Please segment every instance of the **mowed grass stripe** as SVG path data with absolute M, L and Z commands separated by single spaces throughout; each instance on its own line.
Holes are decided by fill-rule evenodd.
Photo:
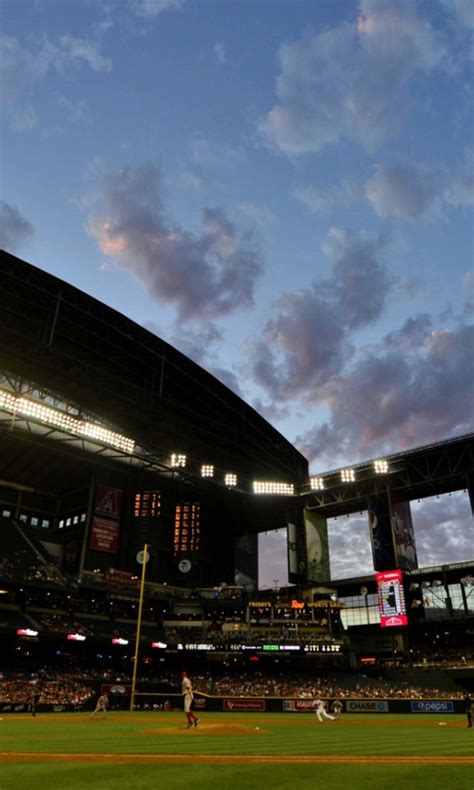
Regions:
M 357 715 L 335 723 L 320 724 L 311 717 L 295 717 L 291 715 L 249 717 L 232 714 L 207 714 L 202 717 L 202 729 L 187 732 L 183 728 L 183 716 L 178 714 L 136 715 L 112 713 L 107 720 L 91 720 L 84 716 L 59 717 L 56 721 L 53 715 L 37 719 L 6 717 L 0 723 L 1 752 L 72 753 L 94 753 L 213 755 L 243 754 L 254 755 L 371 755 L 473 755 L 472 729 L 449 726 L 439 727 L 434 718 L 387 718 L 383 726 L 379 726 L 380 717 L 376 716 L 357 720 Z M 240 724 L 249 731 L 245 734 L 233 734 L 230 729 Z M 229 727 L 229 734 L 215 734 L 211 727 L 219 727 L 224 733 Z M 461 717 L 453 717 L 448 721 L 461 724 Z
M 197 765 L 184 761 L 179 765 L 134 765 L 132 777 L 130 765 L 103 765 L 87 763 L 2 764 L 2 784 L 6 789 L 23 788 L 30 790 L 41 790 L 52 784 L 58 790 L 129 790 L 133 787 L 142 790 L 155 790 L 159 787 L 169 790 L 181 790 L 186 787 L 212 787 L 218 790 L 234 790 L 238 787 L 243 787 L 247 790 L 259 790 L 266 786 L 271 786 L 272 790 L 285 790 L 296 785 L 299 790 L 312 790 L 316 787 L 334 790 L 378 790 L 386 786 L 394 786 L 409 790 L 418 790 L 429 782 L 430 790 L 472 790 L 472 768 L 468 766 L 437 765 L 435 770 L 425 765 L 353 766 L 329 764 L 307 765 L 250 765 L 246 764 L 216 765 Z

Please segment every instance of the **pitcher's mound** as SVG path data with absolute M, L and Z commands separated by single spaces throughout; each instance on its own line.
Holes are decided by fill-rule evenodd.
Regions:
M 236 736 L 243 735 L 258 735 L 267 734 L 270 731 L 246 725 L 232 724 L 227 725 L 223 724 L 201 723 L 197 727 L 187 728 L 184 726 L 168 727 L 148 729 L 141 732 L 142 735 L 158 735 L 167 734 L 174 735 L 181 734 L 189 736 L 202 735 Z

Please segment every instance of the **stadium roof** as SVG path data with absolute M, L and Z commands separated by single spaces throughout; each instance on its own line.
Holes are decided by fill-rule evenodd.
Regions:
M 12 379 L 21 394 L 33 392 L 47 403 L 59 399 L 80 418 L 95 416 L 110 429 L 132 438 L 145 451 L 150 451 L 168 469 L 171 453 L 183 453 L 197 465 L 213 464 L 216 470 L 229 471 L 248 478 L 273 479 L 301 485 L 307 481 L 307 460 L 256 411 L 209 373 L 170 345 L 116 311 L 72 286 L 8 253 L 0 252 L 0 375 L 10 388 Z M 21 466 L 21 458 L 15 459 L 15 442 L 4 435 L 2 441 L 13 465 Z M 69 463 L 72 475 L 81 463 L 80 456 L 72 452 L 68 461 L 58 461 L 65 473 Z M 29 432 L 22 441 L 34 443 L 40 439 Z M 60 455 L 68 456 L 64 443 Z
M 426 498 L 465 489 L 471 491 L 474 483 L 474 434 L 469 434 L 433 444 L 408 450 L 352 466 L 354 480 L 342 480 L 342 473 L 350 470 L 339 469 L 324 473 L 317 480 L 321 490 L 314 490 L 307 497 L 306 506 L 328 517 L 343 515 L 366 510 L 368 498 L 391 491 L 406 501 Z M 381 466 L 375 467 L 382 462 L 386 462 Z

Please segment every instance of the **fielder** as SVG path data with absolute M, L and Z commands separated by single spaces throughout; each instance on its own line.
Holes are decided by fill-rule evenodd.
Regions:
M 102 694 L 97 701 L 95 710 L 91 713 L 90 718 L 94 717 L 97 712 L 102 712 L 102 718 L 106 719 L 106 714 L 108 707 L 108 698 L 107 694 Z
M 199 718 L 195 716 L 194 712 L 191 709 L 194 698 L 192 684 L 187 672 L 183 671 L 182 674 L 182 694 L 184 698 L 184 709 L 187 719 L 186 728 L 197 727 L 199 723 Z
M 317 710 L 315 712 L 319 722 L 323 722 L 323 718 L 325 718 L 334 721 L 334 717 L 327 713 L 324 701 L 319 698 L 314 701 L 313 705 Z
M 341 700 L 337 699 L 335 699 L 332 705 L 331 709 L 334 715 L 334 719 L 336 720 L 340 720 L 341 716 L 341 712 L 343 707 Z

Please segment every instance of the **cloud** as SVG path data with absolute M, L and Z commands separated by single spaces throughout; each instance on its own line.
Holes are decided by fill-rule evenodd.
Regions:
M 112 63 L 110 59 L 103 56 L 99 50 L 98 42 L 74 37 L 68 35 L 60 37 L 60 47 L 52 50 L 53 63 L 58 71 L 65 69 L 70 65 L 76 67 L 85 64 L 89 66 L 93 72 L 110 72 L 112 68 Z
M 330 556 L 331 578 L 335 580 L 367 575 L 374 573 L 367 512 L 363 512 L 362 515 L 356 514 L 328 519 L 328 531 Z
M 303 204 L 310 213 L 322 215 L 330 213 L 337 206 L 349 206 L 360 200 L 361 192 L 360 187 L 350 179 L 344 178 L 337 186 L 332 185 L 326 186 L 302 184 L 294 186 L 291 191 L 291 196 Z
M 182 325 L 175 325 L 168 329 L 162 331 L 152 322 L 145 322 L 144 327 L 156 335 L 165 339 L 184 354 L 217 378 L 222 383 L 239 396 L 243 397 L 238 377 L 233 371 L 225 368 L 218 364 L 217 348 L 224 342 L 224 334 L 214 323 L 208 322 L 201 327 L 193 325 L 192 329 Z
M 225 64 L 227 61 L 227 56 L 225 48 L 222 43 L 216 42 L 213 47 L 213 51 L 216 57 L 220 63 Z
M 354 362 L 342 374 L 335 376 L 322 388 L 320 395 L 330 412 L 329 420 L 299 437 L 295 443 L 319 469 L 326 467 L 329 458 L 344 463 L 343 458 L 354 461 L 370 458 L 381 453 L 390 453 L 472 431 L 474 424 L 474 325 L 461 325 L 451 330 L 433 330 L 428 316 L 420 316 L 418 320 L 410 319 L 398 333 L 390 333 L 381 345 Z
M 102 195 L 102 211 L 92 216 L 89 225 L 90 233 L 95 236 L 103 253 L 115 259 L 122 268 L 128 271 L 144 285 L 151 299 L 174 305 L 181 320 L 209 320 L 252 305 L 255 284 L 263 269 L 260 253 L 252 233 L 239 231 L 231 220 L 218 208 L 205 208 L 201 214 L 202 233 L 196 235 L 171 222 L 166 215 L 163 204 L 163 186 L 160 172 L 150 164 L 141 167 L 127 168 L 107 178 Z
M 1 72 L 0 77 L 4 91 L 4 99 L 11 128 L 17 131 L 26 131 L 32 129 L 38 122 L 36 111 L 31 102 L 23 97 L 31 92 L 34 86 L 52 74 L 63 78 L 69 71 L 86 66 L 96 72 L 109 72 L 112 68 L 111 60 L 100 53 L 100 30 L 93 38 L 87 39 L 64 35 L 56 42 L 51 41 L 45 36 L 36 41 L 32 49 L 24 48 L 15 37 L 5 36 L 0 37 L 1 61 Z
M 131 0 L 130 6 L 137 16 L 147 19 L 154 19 L 167 10 L 178 9 L 182 7 L 184 0 Z
M 384 218 L 416 219 L 434 213 L 439 206 L 443 192 L 444 176 L 439 169 L 427 167 L 420 165 L 403 165 L 379 168 L 371 179 L 367 182 L 365 190 L 368 199 L 376 213 Z
M 90 123 L 91 117 L 84 100 L 73 101 L 60 94 L 57 98 L 58 103 L 66 115 L 66 120 L 72 123 Z
M 365 193 L 374 211 L 383 218 L 408 220 L 415 220 L 436 215 L 446 203 L 457 208 L 466 208 L 474 205 L 474 155 L 469 147 L 465 153 L 464 161 L 461 166 L 449 173 L 439 168 L 418 164 L 399 165 L 379 167 L 365 186 Z
M 282 587 L 287 585 L 288 581 L 288 568 L 286 534 L 286 529 L 281 529 L 259 534 L 259 587 L 262 589 L 274 588 L 275 586 Z
M 428 73 L 440 66 L 445 55 L 444 44 L 428 22 L 418 16 L 414 3 L 402 3 L 395 0 L 360 0 L 358 22 L 346 22 L 317 34 L 306 35 L 298 40 L 281 46 L 278 54 L 280 69 L 276 89 L 278 102 L 259 123 L 260 131 L 270 144 L 290 157 L 319 152 L 325 147 L 350 138 L 366 148 L 372 148 L 398 132 L 403 122 L 412 78 L 419 73 Z
M 247 343 L 247 355 L 255 381 L 275 400 L 287 400 L 295 398 L 305 401 L 314 399 L 319 390 L 341 370 L 348 361 L 353 350 L 349 340 L 349 331 L 369 326 L 382 315 L 393 284 L 382 262 L 385 243 L 383 238 L 373 238 L 364 233 L 332 227 L 322 248 L 331 261 L 332 273 L 327 279 L 314 280 L 309 288 L 293 293 L 284 294 L 273 307 L 273 316 L 264 326 L 261 339 Z
M 35 230 L 29 221 L 21 215 L 17 208 L 4 201 L 0 201 L 0 249 L 6 250 L 12 252 L 17 251 L 34 236 Z
M 463 279 L 463 289 L 465 296 L 465 309 L 468 311 L 474 311 L 474 269 L 466 273 Z
M 213 322 L 209 322 L 200 328 L 194 327 L 190 328 L 180 325 L 172 329 L 170 335 L 170 342 L 184 354 L 200 365 L 207 366 L 213 356 L 213 352 L 216 346 L 222 342 L 223 338 L 223 333 Z
M 236 166 L 241 164 L 245 157 L 243 149 L 225 145 L 207 140 L 204 138 L 199 138 L 192 141 L 190 145 L 191 158 L 194 164 L 201 166 L 208 166 L 227 165 Z
M 460 491 L 434 498 L 425 499 L 418 503 L 413 501 L 411 505 L 419 565 L 424 567 L 455 562 L 465 561 L 473 556 L 472 541 L 472 517 L 467 494 Z M 330 557 L 331 579 L 337 580 L 374 574 L 367 511 L 360 513 L 328 519 L 328 530 Z M 274 578 L 279 578 L 279 587 L 287 583 L 287 557 L 286 530 L 273 531 L 259 535 L 260 588 L 272 587 Z
M 474 10 L 472 0 L 442 0 L 442 2 L 448 12 L 454 15 L 455 19 L 461 26 L 465 27 L 469 30 L 474 30 Z
M 274 225 L 277 221 L 276 215 L 266 206 L 247 202 L 239 204 L 239 208 L 242 213 L 256 224 L 262 227 L 268 227 Z
M 373 238 L 364 233 L 333 227 L 329 232 L 323 249 L 332 260 L 333 278 L 326 286 L 327 293 L 330 289 L 335 297 L 339 320 L 350 329 L 362 328 L 374 322 L 381 315 L 393 282 L 381 260 L 387 240 L 382 236 Z
M 195 167 L 189 167 L 182 171 L 182 180 L 191 186 L 196 189 L 203 190 L 209 188 L 212 182 L 208 175 L 199 168 Z
M 453 182 L 446 192 L 446 200 L 453 205 L 457 207 L 470 207 L 474 205 L 474 172 L 459 175 Z
M 195 188 L 202 190 L 220 187 L 219 178 L 226 178 L 228 173 L 241 165 L 245 158 L 245 153 L 243 149 L 224 145 L 207 140 L 203 138 L 199 138 L 192 141 L 189 146 L 190 156 L 190 163 L 186 165 L 182 174 L 183 180 Z
M 300 185 L 293 188 L 291 194 L 294 198 L 302 203 L 312 214 L 322 214 L 333 208 L 334 203 L 334 197 L 330 190 L 323 189 L 314 185 L 308 185 L 304 186 Z
M 461 491 L 438 497 L 424 500 L 419 504 L 412 502 L 412 514 L 416 538 L 418 559 L 421 567 L 444 563 L 464 561 L 473 557 L 472 534 L 472 515 L 470 511 L 469 500 L 466 493 Z

